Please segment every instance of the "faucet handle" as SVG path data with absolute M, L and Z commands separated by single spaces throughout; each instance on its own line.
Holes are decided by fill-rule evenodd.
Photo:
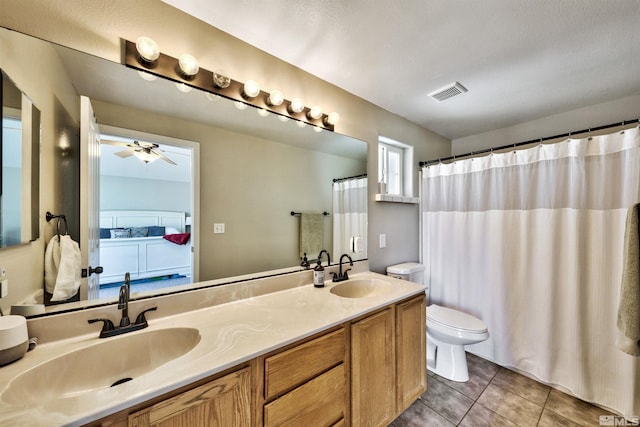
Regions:
M 153 307 L 148 309 L 147 309 L 138 314 L 137 319 L 136 317 L 135 325 L 146 324 L 147 322 L 145 315 L 145 313 L 150 312 L 148 311 L 153 311 L 157 310 L 157 307 Z
M 112 321 L 108 319 L 102 318 L 98 318 L 96 319 L 89 319 L 88 322 L 90 324 L 98 322 L 103 322 L 103 326 L 101 332 L 101 334 L 109 331 L 114 331 L 115 327 Z

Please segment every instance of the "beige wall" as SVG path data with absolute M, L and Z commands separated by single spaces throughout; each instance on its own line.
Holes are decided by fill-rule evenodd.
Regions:
M 377 151 L 375 145 L 379 134 L 415 146 L 415 160 L 443 157 L 450 153 L 450 141 L 329 84 L 181 12 L 157 0 L 3 0 L 2 10 L 12 12 L 0 14 L 0 25 L 118 62 L 120 58 L 120 38 L 134 40 L 142 34 L 155 38 L 164 53 L 174 56 L 189 52 L 198 57 L 202 67 L 209 69 L 224 68 L 234 80 L 256 79 L 264 87 L 279 87 L 285 93 L 305 99 L 309 105 L 320 104 L 328 111 L 338 111 L 342 117 L 335 131 L 369 142 L 368 172 L 370 176 L 369 233 L 369 251 L 371 268 L 381 272 L 387 264 L 418 259 L 418 205 L 387 204 L 374 202 Z M 41 239 L 27 247 L 3 250 L 0 254 L 0 263 L 9 270 L 9 278 L 32 284 L 41 281 L 44 244 Z M 63 196 L 56 196 L 56 182 L 47 178 L 53 169 L 53 131 L 47 132 L 50 122 L 43 130 L 42 182 L 41 217 L 46 210 L 56 211 Z M 43 111 L 43 121 L 51 121 L 52 100 L 40 101 L 34 100 Z M 387 248 L 379 250 L 375 244 L 379 233 L 387 234 Z M 78 106 L 63 101 L 74 118 L 78 116 Z M 47 224 L 41 219 L 41 230 L 45 230 Z M 47 91 L 39 92 L 38 97 L 47 95 Z M 2 301 L 2 307 L 7 307 L 8 301 Z
M 530 121 L 516 125 L 484 133 L 456 139 L 452 143 L 452 154 L 458 155 L 489 148 L 564 134 L 575 131 L 636 119 L 640 117 L 640 95 L 634 95 L 612 101 L 582 108 Z

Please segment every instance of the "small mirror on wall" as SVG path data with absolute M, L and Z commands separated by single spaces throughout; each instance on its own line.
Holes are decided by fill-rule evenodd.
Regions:
M 0 163 L 2 167 L 0 177 L 0 248 L 8 247 L 32 241 L 39 237 L 38 211 L 39 207 L 39 156 L 40 134 L 40 112 L 18 88 L 6 73 L 0 72 L 2 82 L 0 96 L 2 100 L 2 128 L 0 134 Z

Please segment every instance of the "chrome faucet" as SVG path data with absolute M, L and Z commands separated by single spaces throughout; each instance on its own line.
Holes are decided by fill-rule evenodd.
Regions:
M 88 323 L 103 322 L 103 326 L 99 338 L 105 338 L 110 337 L 146 328 L 149 325 L 144 314 L 150 311 L 155 311 L 158 307 L 153 307 L 142 311 L 136 318 L 135 323 L 131 324 L 128 313 L 128 307 L 130 296 L 130 274 L 128 271 L 125 275 L 124 284 L 119 288 L 118 309 L 122 311 L 122 315 L 119 326 L 116 327 L 110 319 L 102 318 L 92 319 L 88 320 Z
M 343 268 L 343 260 L 345 257 L 349 259 L 350 266 L 353 266 L 353 262 L 351 257 L 347 254 L 346 253 L 342 255 L 341 255 L 340 259 L 339 268 L 339 273 L 333 273 L 333 277 L 332 281 L 334 282 L 338 282 L 345 281 L 349 279 L 347 272 L 351 270 L 350 269 L 346 269 L 343 273 L 342 266 Z

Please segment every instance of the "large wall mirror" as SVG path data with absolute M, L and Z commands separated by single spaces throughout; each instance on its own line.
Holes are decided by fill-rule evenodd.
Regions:
M 0 183 L 0 247 L 4 248 L 21 244 L 37 239 L 39 235 L 38 213 L 39 209 L 39 192 L 40 120 L 39 111 L 5 71 L 0 62 L 0 97 L 2 101 L 2 127 L 0 131 L 0 162 L 1 166 Z
M 172 82 L 159 78 L 151 80 L 126 66 L 40 40 L 47 54 L 39 57 L 50 62 L 37 65 L 43 74 L 55 67 L 63 69 L 64 79 L 56 72 L 56 84 L 53 88 L 56 110 L 56 128 L 49 130 L 60 138 L 54 173 L 66 188 L 57 198 L 58 213 L 66 214 L 72 239 L 77 240 L 80 220 L 78 202 L 83 196 L 67 177 L 77 173 L 77 169 L 64 164 L 79 154 L 79 98 L 83 96 L 90 98 L 103 139 L 102 156 L 110 156 L 100 179 L 102 200 L 101 247 L 113 245 L 116 229 L 150 229 L 172 219 L 159 219 L 157 224 L 144 211 L 177 212 L 184 215 L 183 222 L 166 226 L 161 233 L 192 234 L 188 247 L 196 243 L 199 250 L 194 263 L 198 268 L 190 277 L 186 270 L 178 275 L 188 277 L 176 287 L 165 287 L 137 292 L 132 287 L 132 298 L 168 293 L 193 287 L 227 283 L 246 276 L 259 277 L 301 270 L 303 237 L 301 231 L 314 233 L 321 243 L 304 247 L 329 250 L 334 264 L 343 252 L 350 254 L 353 260 L 366 259 L 367 202 L 366 177 L 367 143 L 308 125 L 302 126 L 294 120 L 283 121 L 276 115 L 263 113 L 252 107 L 239 109 L 234 102 L 194 89 L 185 94 Z M 162 160 L 146 163 L 126 153 L 136 143 L 157 143 L 156 151 L 177 162 L 193 143 L 198 149 L 187 156 L 199 156 L 199 168 L 188 188 L 180 167 Z M 116 224 L 106 220 L 132 210 L 145 218 Z M 10 36 L 11 43 L 35 43 L 33 38 L 3 29 L 0 36 Z M 142 263 L 166 265 L 162 253 L 137 262 L 135 269 Z M 320 230 L 304 223 L 302 213 L 311 224 L 320 215 Z M 198 200 L 184 201 L 184 192 L 195 194 Z M 87 301 L 64 304 L 68 307 L 87 305 Z M 115 299 L 105 293 L 97 303 Z M 311 252 L 306 255 L 311 262 L 319 254 Z M 158 236 L 137 237 L 141 242 Z M 118 271 L 113 269 L 105 273 L 118 276 Z M 55 312 L 59 306 L 47 308 L 47 312 Z M 25 50 L 31 61 L 35 57 Z

